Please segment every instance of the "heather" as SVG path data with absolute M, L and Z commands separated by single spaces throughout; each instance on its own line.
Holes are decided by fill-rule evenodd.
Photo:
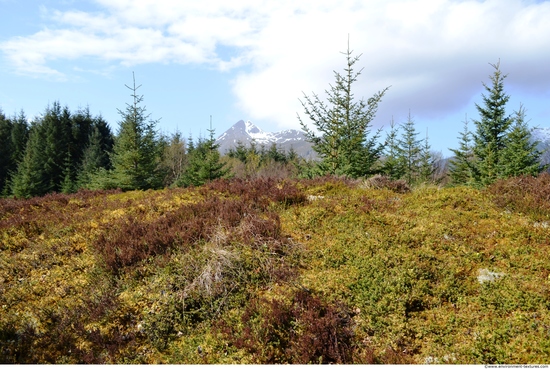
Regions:
M 547 363 L 550 352 L 548 219 L 550 206 L 547 174 L 498 181 L 487 188 L 420 186 L 410 188 L 406 183 L 379 176 L 366 180 L 326 177 L 299 180 L 262 177 L 245 179 L 219 179 L 202 186 L 142 191 L 82 191 L 72 194 L 54 194 L 28 199 L 0 199 L 0 363 L 184 363 L 188 364 L 241 363 L 453 363 Z

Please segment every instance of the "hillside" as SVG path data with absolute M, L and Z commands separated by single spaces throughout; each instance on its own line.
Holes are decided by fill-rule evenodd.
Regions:
M 549 175 L 536 179 L 521 178 L 498 183 L 489 189 L 420 187 L 409 192 L 398 184 L 381 180 L 367 182 L 325 178 L 298 181 L 250 180 L 219 180 L 199 188 L 125 192 L 82 192 L 72 195 L 52 195 L 27 200 L 1 199 L 0 208 L 0 363 L 463 363 L 548 363 L 550 355 L 550 298 Z

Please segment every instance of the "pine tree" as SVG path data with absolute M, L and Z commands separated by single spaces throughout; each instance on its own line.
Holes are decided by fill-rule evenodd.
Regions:
M 0 193 L 2 193 L 8 183 L 9 177 L 9 172 L 12 165 L 12 144 L 11 137 L 13 126 L 11 120 L 7 119 L 2 110 L 0 108 Z
M 474 172 L 475 160 L 473 152 L 472 135 L 468 127 L 468 119 L 466 115 L 464 123 L 464 130 L 460 133 L 459 140 L 459 149 L 449 149 L 454 153 L 454 157 L 450 161 L 450 174 L 453 184 L 472 185 L 475 179 Z
M 242 162 L 242 163 L 246 163 L 247 158 L 248 148 L 241 142 L 243 141 L 238 141 L 235 147 L 230 148 L 227 153 L 227 157 L 235 158 Z
M 94 122 L 97 118 L 93 119 L 88 106 L 84 109 L 80 109 L 75 113 L 71 115 L 71 133 L 68 151 L 71 158 L 69 162 L 71 166 L 69 169 L 75 173 L 77 172 L 82 163 L 84 152 L 89 143 L 90 138 L 94 127 Z
M 403 174 L 402 178 L 406 180 L 410 184 L 415 183 L 418 177 L 418 173 L 420 160 L 421 146 L 421 140 L 417 140 L 418 133 L 415 127 L 415 123 L 409 110 L 408 118 L 406 122 L 402 123 L 401 127 L 403 131 L 401 138 L 398 139 L 399 157 L 403 164 Z
M 501 152 L 505 147 L 507 143 L 506 134 L 512 122 L 511 117 L 507 116 L 505 110 L 509 97 L 504 91 L 504 86 L 503 82 L 506 77 L 500 70 L 500 62 L 491 65 L 495 70 L 490 78 L 493 85 L 489 86 L 484 83 L 482 83 L 488 95 L 482 94 L 484 106 L 475 105 L 480 115 L 480 120 L 474 120 L 476 127 L 476 131 L 474 134 L 474 145 L 473 150 L 476 158 L 474 174 L 477 183 L 481 185 L 487 185 L 493 183 L 499 176 L 499 169 L 501 166 Z
M 507 135 L 505 141 L 505 146 L 501 152 L 499 176 L 505 178 L 523 175 L 527 175 L 536 176 L 545 169 L 541 164 L 540 160 L 542 153 L 537 149 L 538 143 L 532 141 L 531 133 L 525 120 L 526 110 L 521 104 L 519 110 L 515 112 L 514 121 L 510 131 Z
M 311 97 L 304 94 L 305 101 L 300 101 L 305 110 L 305 113 L 319 132 L 318 134 L 308 127 L 304 121 L 298 116 L 299 121 L 308 141 L 312 143 L 314 149 L 319 155 L 321 159 L 319 166 L 322 173 L 359 177 L 371 174 L 373 164 L 380 157 L 382 146 L 377 144 L 379 130 L 374 136 L 369 138 L 371 131 L 370 127 L 376 113 L 378 105 L 388 88 L 377 93 L 367 100 L 356 100 L 352 91 L 352 87 L 363 70 L 355 72 L 354 67 L 361 55 L 353 57 L 348 43 L 348 48 L 344 55 L 346 55 L 347 65 L 344 70 L 345 74 L 334 72 L 336 81 L 334 86 L 330 84 L 330 90 L 326 92 L 328 96 L 328 103 L 323 102 L 316 93 Z
M 230 170 L 225 167 L 225 163 L 222 162 L 219 151 L 219 144 L 216 144 L 215 131 L 211 128 L 208 130 L 210 138 L 206 139 L 199 138 L 197 145 L 192 145 L 193 149 L 189 151 L 189 164 L 181 179 L 177 184 L 180 186 L 199 186 L 210 181 L 228 176 Z
M 108 154 L 102 149 L 101 140 L 101 136 L 98 129 L 94 129 L 91 134 L 89 140 L 88 144 L 84 151 L 83 158 L 79 175 L 79 185 L 82 187 L 86 187 L 90 180 L 90 178 L 99 168 L 103 167 L 101 163 L 105 161 L 105 157 Z
M 435 164 L 435 159 L 431 151 L 431 145 L 429 144 L 428 133 L 427 129 L 425 138 L 423 144 L 420 149 L 419 158 L 418 177 L 417 181 L 421 183 L 427 183 L 434 182 Z
M 387 134 L 385 142 L 384 158 L 381 170 L 387 176 L 394 180 L 398 180 L 404 176 L 404 163 L 400 154 L 398 142 L 398 137 L 399 127 L 396 126 L 392 116 L 390 124 L 390 130 Z
M 45 128 L 42 121 L 36 121 L 32 123 L 29 133 L 29 137 L 23 158 L 18 165 L 17 170 L 13 177 L 11 186 L 13 195 L 20 198 L 29 198 L 35 196 L 40 196 L 46 194 L 50 189 L 50 179 L 45 166 L 45 142 L 43 138 L 45 135 Z
M 18 116 L 14 116 L 11 120 L 12 121 L 11 140 L 11 160 L 13 165 L 12 170 L 15 171 L 17 167 L 17 165 L 23 158 L 25 150 L 29 136 L 29 125 L 26 117 L 23 110 L 21 110 Z
M 48 107 L 42 119 L 42 123 L 44 130 L 44 163 L 47 180 L 47 192 L 60 192 L 62 183 L 64 182 L 67 171 L 73 170 L 65 167 L 72 163 L 67 160 L 71 141 L 72 131 L 71 114 L 67 106 L 62 108 L 59 102 L 54 102 L 51 108 Z
M 76 192 L 78 189 L 78 185 L 76 179 L 77 176 L 76 169 L 73 162 L 71 151 L 68 151 L 65 162 L 66 161 L 63 173 L 63 181 L 61 182 L 60 189 L 61 192 L 67 194 Z
M 146 113 L 145 107 L 141 106 L 143 95 L 137 95 L 137 91 L 141 86 L 136 86 L 134 74 L 133 87 L 125 86 L 132 91 L 133 104 L 127 104 L 126 111 L 118 110 L 122 118 L 113 149 L 112 161 L 113 169 L 111 173 L 113 183 L 124 190 L 159 188 L 162 184 L 162 179 L 159 170 L 160 155 L 155 128 L 157 121 L 152 121 Z

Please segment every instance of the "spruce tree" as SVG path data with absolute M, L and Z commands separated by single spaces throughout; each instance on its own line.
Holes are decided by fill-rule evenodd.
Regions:
M 542 153 L 537 148 L 538 142 L 532 140 L 531 133 L 525 120 L 526 110 L 521 104 L 519 110 L 515 112 L 513 123 L 511 130 L 507 135 L 505 141 L 505 145 L 501 153 L 499 175 L 501 178 L 505 178 L 523 175 L 527 175 L 536 176 L 545 169 L 541 164 L 540 160 Z
M 431 145 L 429 144 L 428 133 L 427 129 L 423 145 L 420 147 L 419 160 L 418 173 L 418 177 L 417 182 L 422 183 L 427 183 L 434 182 L 435 164 L 435 160 L 434 156 L 431 151 Z
M 189 163 L 187 169 L 181 178 L 177 185 L 182 186 L 199 186 L 210 181 L 220 178 L 227 177 L 229 173 L 229 169 L 225 168 L 225 163 L 222 162 L 219 151 L 219 144 L 216 144 L 214 135 L 215 131 L 211 128 L 208 130 L 210 138 L 206 139 L 199 138 L 195 147 L 194 143 L 189 151 Z
M 0 192 L 1 194 L 7 185 L 9 178 L 9 173 L 12 166 L 12 145 L 11 136 L 13 127 L 13 123 L 6 117 L 0 108 Z
M 29 133 L 29 137 L 23 158 L 18 165 L 17 170 L 13 177 L 11 185 L 13 195 L 20 198 L 27 198 L 44 195 L 50 190 L 50 178 L 45 166 L 45 155 L 46 147 L 44 139 L 45 135 L 45 128 L 42 121 L 34 121 L 31 126 Z
M 458 149 L 449 149 L 454 153 L 454 157 L 450 161 L 450 174 L 453 184 L 462 185 L 470 185 L 474 184 L 475 178 L 474 174 L 475 158 L 473 152 L 473 142 L 472 133 L 469 131 L 467 115 L 464 122 L 464 129 L 460 134 L 458 138 L 459 140 L 459 145 Z
M 326 104 L 316 93 L 311 97 L 304 94 L 305 101 L 300 101 L 308 117 L 319 132 L 319 135 L 313 130 L 298 116 L 299 121 L 308 141 L 313 144 L 313 148 L 320 156 L 319 168 L 322 173 L 338 175 L 348 175 L 354 177 L 366 176 L 372 173 L 372 166 L 380 156 L 382 148 L 377 142 L 379 131 L 370 138 L 371 123 L 375 116 L 378 105 L 388 88 L 377 93 L 366 101 L 362 99 L 357 101 L 352 91 L 353 85 L 362 71 L 354 72 L 354 66 L 362 55 L 353 57 L 348 43 L 348 48 L 345 53 L 347 64 L 343 74 L 334 72 L 336 82 L 325 92 L 328 96 Z
M 495 70 L 490 79 L 492 83 L 490 87 L 486 83 L 482 83 L 488 95 L 483 94 L 483 106 L 476 104 L 476 107 L 480 115 L 480 120 L 474 120 L 476 128 L 474 135 L 474 145 L 473 149 L 476 159 L 476 163 L 474 173 L 477 184 L 482 185 L 487 185 L 493 183 L 499 176 L 499 170 L 501 166 L 501 153 L 507 143 L 506 134 L 512 122 L 511 117 L 506 115 L 506 104 L 509 99 L 509 95 L 505 94 L 503 81 L 506 77 L 500 70 L 500 61 L 496 64 L 490 64 Z
M 83 152 L 83 156 L 77 178 L 77 184 L 79 188 L 102 188 L 101 184 L 101 177 L 105 178 L 107 171 L 111 166 L 109 154 L 112 152 L 113 142 L 112 134 L 108 125 L 100 116 L 94 119 L 91 132 L 88 139 L 88 143 Z M 112 187 L 114 186 L 105 186 Z
M 67 160 L 71 141 L 72 131 L 71 113 L 67 107 L 62 108 L 59 102 L 55 101 L 52 106 L 47 108 L 42 120 L 44 135 L 42 138 L 44 141 L 44 163 L 47 180 L 47 192 L 60 192 L 62 183 L 64 182 L 67 170 L 72 172 L 72 168 L 66 168 L 72 162 Z
M 70 162 L 71 166 L 70 170 L 76 173 L 82 162 L 85 149 L 88 146 L 91 135 L 94 128 L 94 119 L 91 114 L 88 106 L 84 109 L 80 109 L 75 113 L 71 115 L 71 133 L 69 145 L 69 155 L 71 158 Z
M 401 124 L 403 132 L 400 139 L 398 139 L 398 143 L 399 157 L 403 164 L 403 174 L 402 178 L 406 180 L 410 184 L 415 183 L 418 177 L 419 166 L 420 162 L 421 144 L 421 140 L 417 140 L 418 133 L 415 127 L 415 123 L 409 110 L 407 121 Z
M 26 117 L 22 109 L 19 114 L 11 119 L 12 123 L 11 136 L 11 161 L 13 166 L 11 170 L 16 171 L 17 165 L 23 158 L 25 150 L 29 136 L 29 125 Z
M 398 139 L 399 127 L 394 124 L 393 116 L 390 125 L 390 130 L 387 134 L 385 142 L 384 156 L 381 171 L 390 178 L 394 180 L 398 180 L 404 176 L 404 164 L 402 156 L 400 155 L 400 151 L 398 143 Z
M 136 87 L 134 74 L 133 87 L 125 86 L 132 91 L 133 104 L 127 104 L 125 111 L 118 109 L 122 119 L 119 123 L 119 129 L 113 149 L 112 161 L 113 169 L 111 173 L 111 179 L 114 184 L 124 190 L 159 188 L 162 184 L 162 179 L 159 170 L 160 155 L 155 128 L 157 121 L 150 120 L 145 107 L 141 106 L 144 96 L 136 94 L 141 85 Z

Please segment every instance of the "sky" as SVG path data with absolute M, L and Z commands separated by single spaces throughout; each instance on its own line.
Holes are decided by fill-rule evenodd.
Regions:
M 250 120 L 265 131 L 300 128 L 298 114 L 307 122 L 300 100 L 315 93 L 323 97 L 334 81 L 334 71 L 342 72 L 347 62 L 343 53 L 349 47 L 360 58 L 355 67 L 361 71 L 353 91 L 357 99 L 366 99 L 389 86 L 372 123 L 374 129 L 388 129 L 392 119 L 398 124 L 404 122 L 410 113 L 422 138 L 427 134 L 433 150 L 449 156 L 449 148 L 456 148 L 465 118 L 478 119 L 475 103 L 482 104 L 483 82 L 488 83 L 496 62 L 507 76 L 504 88 L 511 98 L 507 106 L 509 115 L 523 103 L 531 127 L 550 127 L 550 1 L 520 0 L 226 0 L 0 0 L 0 107 L 8 117 L 23 109 L 29 118 L 40 115 L 50 103 L 57 101 L 74 111 L 88 106 L 93 115 L 103 115 L 116 133 L 120 119 L 118 111 L 131 102 L 130 92 L 124 85 L 132 85 L 133 72 L 151 119 L 160 119 L 156 128 L 167 134 L 179 131 L 186 136 L 206 136 L 212 115 L 212 125 L 218 136 L 239 120 Z

